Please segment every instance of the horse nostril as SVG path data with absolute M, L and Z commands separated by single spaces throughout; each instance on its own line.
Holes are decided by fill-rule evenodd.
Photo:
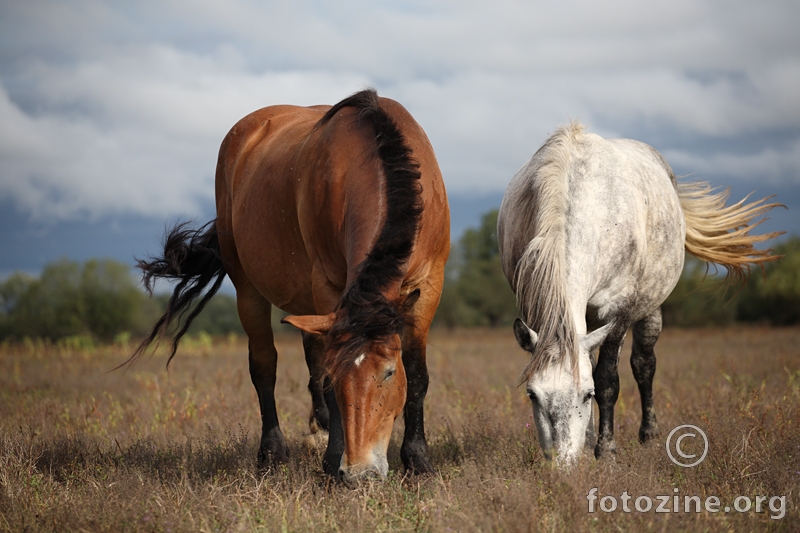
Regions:
M 341 466 L 338 470 L 338 474 L 340 479 L 344 479 L 347 473 L 346 469 L 342 467 Z
M 362 473 L 361 476 L 364 479 L 369 480 L 373 480 L 378 481 L 382 479 L 382 477 L 380 473 L 377 469 L 371 468 Z

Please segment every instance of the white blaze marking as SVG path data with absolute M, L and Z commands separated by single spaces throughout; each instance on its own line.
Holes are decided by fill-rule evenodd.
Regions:
M 354 363 L 356 367 L 360 366 L 360 365 L 363 361 L 365 358 L 365 354 L 361 354 L 355 359 Z

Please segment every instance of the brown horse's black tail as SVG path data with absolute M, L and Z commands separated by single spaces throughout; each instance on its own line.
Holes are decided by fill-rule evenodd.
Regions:
M 152 343 L 165 334 L 172 322 L 183 323 L 174 337 L 167 365 L 175 355 L 179 342 L 195 318 L 219 289 L 226 274 L 221 256 L 215 219 L 196 230 L 188 228 L 186 223 L 177 224 L 165 237 L 163 256 L 159 258 L 152 258 L 148 261 L 138 259 L 137 267 L 142 270 L 144 285 L 151 295 L 155 280 L 161 278 L 178 282 L 169 300 L 166 310 L 153 327 L 150 333 L 142 342 L 127 362 L 131 362 L 143 353 Z M 197 305 L 191 305 L 199 298 Z M 210 283 L 210 288 L 204 293 Z

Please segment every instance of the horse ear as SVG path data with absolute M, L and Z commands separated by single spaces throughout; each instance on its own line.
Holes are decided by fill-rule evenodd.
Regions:
M 580 341 L 581 348 L 586 350 L 587 352 L 591 353 L 603 343 L 614 325 L 613 321 L 587 334 L 581 336 Z
M 287 316 L 281 319 L 281 323 L 289 324 L 306 333 L 311 333 L 325 336 L 333 325 L 335 317 L 334 312 L 326 315 L 321 315 Z
M 419 299 L 421 294 L 420 289 L 418 288 L 413 291 L 407 295 L 401 306 L 401 308 L 404 313 L 410 311 Z
M 513 329 L 517 341 L 523 349 L 532 353 L 538 340 L 538 334 L 527 326 L 522 319 L 517 318 L 514 323 Z

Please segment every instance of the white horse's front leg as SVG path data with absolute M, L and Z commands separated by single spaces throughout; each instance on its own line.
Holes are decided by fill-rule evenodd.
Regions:
M 595 457 L 599 459 L 616 453 L 616 444 L 614 438 L 614 407 L 619 395 L 619 385 L 618 366 L 621 348 L 629 324 L 619 321 L 613 331 L 609 333 L 605 341 L 600 348 L 598 362 L 593 374 L 597 402 L 599 409 L 599 424 L 598 439 L 595 449 Z

